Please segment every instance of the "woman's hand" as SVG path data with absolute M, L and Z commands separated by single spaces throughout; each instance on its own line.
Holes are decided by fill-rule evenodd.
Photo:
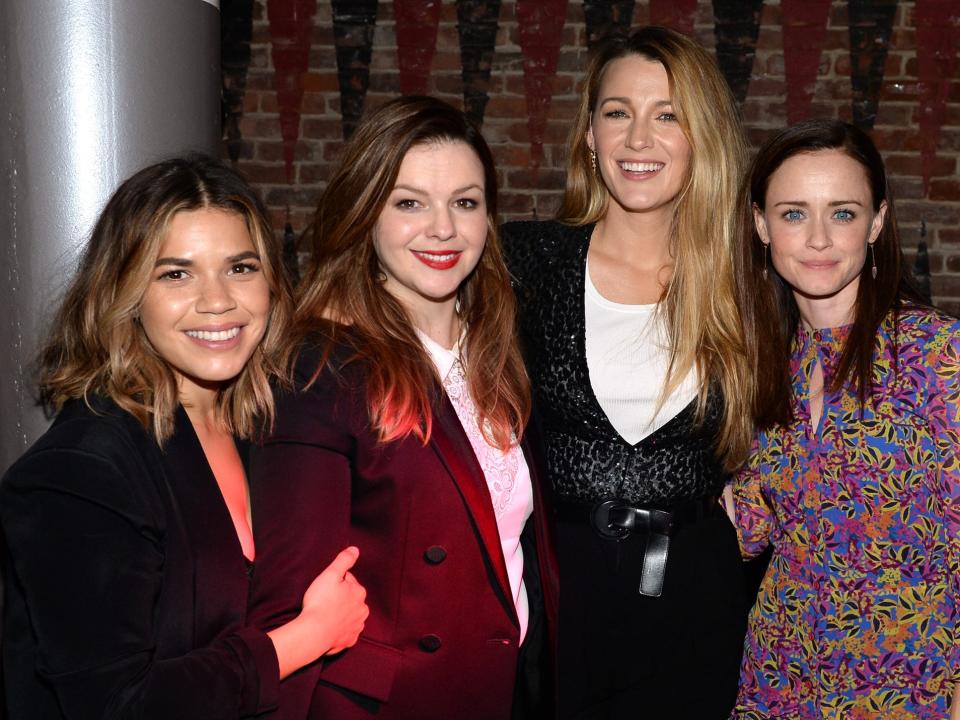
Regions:
M 304 595 L 301 616 L 308 615 L 317 626 L 316 632 L 327 638 L 328 647 L 324 654 L 336 653 L 354 645 L 363 629 L 369 610 L 365 602 L 366 592 L 350 571 L 359 556 L 359 549 L 351 546 L 340 552 L 334 560 L 310 585 Z
M 365 602 L 366 592 L 350 571 L 359 556 L 357 547 L 349 547 L 339 553 L 330 565 L 316 577 L 304 594 L 302 610 L 296 618 L 269 633 L 277 654 L 281 679 L 325 654 L 339 652 L 355 644 L 364 626 L 369 610 Z

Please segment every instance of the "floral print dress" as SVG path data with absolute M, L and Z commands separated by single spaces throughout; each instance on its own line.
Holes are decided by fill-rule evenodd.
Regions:
M 960 322 L 932 310 L 909 308 L 885 320 L 878 334 L 873 394 L 862 413 L 854 390 L 829 391 L 848 328 L 796 333 L 791 363 L 795 422 L 760 434 L 749 462 L 734 482 L 737 524 L 744 556 L 754 556 L 772 542 L 773 556 L 750 616 L 734 718 L 887 720 L 947 717 L 955 680 L 960 672 L 960 560 Z M 811 427 L 808 384 L 818 362 L 823 370 L 825 393 L 819 427 Z

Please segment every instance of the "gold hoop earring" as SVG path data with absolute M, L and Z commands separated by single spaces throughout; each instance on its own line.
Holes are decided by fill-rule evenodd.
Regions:
M 876 279 L 878 270 L 875 257 L 874 244 L 870 242 L 869 246 L 871 254 L 871 274 L 873 279 Z

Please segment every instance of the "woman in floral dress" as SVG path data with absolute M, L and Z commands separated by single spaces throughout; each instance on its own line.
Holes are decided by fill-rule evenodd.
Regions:
M 755 555 L 772 543 L 774 554 L 749 621 L 735 718 L 884 718 L 933 718 L 958 717 L 960 557 L 960 322 L 924 304 L 912 287 L 902 259 L 893 207 L 881 158 L 869 138 L 853 126 L 833 120 L 814 120 L 786 129 L 766 143 L 754 161 L 744 199 L 744 221 L 756 228 L 741 252 L 745 323 L 756 353 L 759 381 L 754 409 L 760 432 L 749 464 L 733 484 L 736 520 L 745 557 Z

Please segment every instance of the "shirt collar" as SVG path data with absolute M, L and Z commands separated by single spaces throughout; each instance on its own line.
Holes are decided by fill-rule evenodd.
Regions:
M 460 357 L 460 341 L 450 350 L 445 348 L 417 328 L 416 330 L 417 335 L 426 351 L 429 355 L 437 371 L 441 381 L 445 381 L 447 376 L 455 363 Z

